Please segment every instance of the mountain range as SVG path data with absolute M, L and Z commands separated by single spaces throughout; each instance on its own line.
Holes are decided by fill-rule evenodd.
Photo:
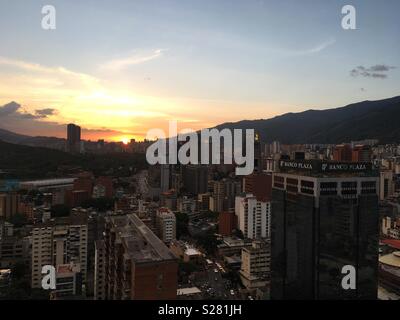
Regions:
M 323 143 L 331 144 L 368 139 L 378 139 L 380 143 L 393 143 L 400 142 L 400 96 L 387 99 L 374 101 L 364 101 L 338 108 L 319 110 L 309 110 L 297 113 L 288 113 L 269 119 L 247 120 L 225 123 L 216 126 L 217 129 L 253 129 L 257 131 L 264 142 L 279 141 L 284 144 Z M 0 128 L 0 140 L 15 144 L 45 147 L 60 149 L 65 145 L 65 139 L 50 137 L 33 137 L 14 133 Z
M 321 143 L 333 144 L 368 139 L 378 139 L 380 143 L 389 143 L 400 142 L 400 96 L 392 98 L 374 101 L 365 101 L 338 108 L 321 110 L 309 110 L 297 113 L 288 113 L 269 119 L 251 120 L 247 120 L 231 123 L 225 123 L 217 126 L 216 128 L 221 129 L 225 128 L 232 129 L 254 129 L 259 133 L 262 141 L 266 142 L 279 141 L 286 144 Z

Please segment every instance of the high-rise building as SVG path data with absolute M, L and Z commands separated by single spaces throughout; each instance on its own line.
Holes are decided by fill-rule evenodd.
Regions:
M 183 186 L 186 191 L 194 195 L 197 195 L 202 193 L 206 193 L 208 190 L 208 166 L 202 165 L 187 165 L 183 167 Z
M 176 257 L 156 235 L 134 214 L 129 215 L 113 216 L 107 218 L 105 236 L 105 268 L 106 290 L 106 299 L 111 300 L 136 300 L 153 300 L 176 299 L 177 289 L 177 281 L 178 263 Z
M 395 183 L 393 177 L 393 171 L 391 170 L 381 170 L 380 173 L 380 186 L 379 190 L 380 194 L 380 200 L 383 200 L 393 195 L 394 193 L 395 187 Z
M 80 127 L 75 125 L 76 124 L 68 124 L 67 127 L 67 142 L 66 146 L 67 152 L 76 153 L 80 153 L 81 149 L 81 129 Z
M 272 185 L 272 175 L 267 173 L 254 173 L 243 178 L 243 192 L 249 194 L 253 194 L 260 201 L 268 202 L 271 201 Z
M 377 299 L 378 232 L 378 175 L 370 163 L 347 163 L 312 161 L 299 162 L 281 160 L 280 165 L 280 172 L 273 175 L 272 209 L 271 219 L 272 225 L 271 246 L 272 272 L 271 299 Z M 346 290 L 342 287 L 343 267 L 350 265 L 355 270 L 356 288 Z
M 224 209 L 225 189 L 225 184 L 223 180 L 219 180 L 221 181 L 213 181 L 213 192 L 211 197 L 210 198 L 210 210 L 218 213 L 223 211 Z
M 160 171 L 161 171 L 160 175 L 161 187 L 161 192 L 165 192 L 169 190 L 171 186 L 171 165 L 167 164 L 161 164 L 160 167 Z
M 251 247 L 243 248 L 242 251 L 242 261 L 240 273 L 240 277 L 243 284 L 248 290 L 252 290 L 257 288 L 264 287 L 269 283 L 270 271 L 270 248 L 269 243 L 261 240 L 254 240 Z
M 347 162 L 351 162 L 352 160 L 352 149 L 350 145 L 348 144 L 340 144 L 342 145 L 338 145 L 334 148 L 333 155 L 333 160 L 336 161 Z
M 104 240 L 96 240 L 95 243 L 95 260 L 94 283 L 94 300 L 104 300 L 106 297 L 106 290 L 105 267 L 105 247 Z
M 372 158 L 372 150 L 371 146 L 367 145 L 355 145 L 352 151 L 352 162 L 370 162 Z
M 233 211 L 225 211 L 219 213 L 218 226 L 218 233 L 223 236 L 231 236 L 234 229 L 236 229 L 237 225 L 237 217 Z
M 244 236 L 250 239 L 263 238 L 270 238 L 270 225 L 271 203 L 257 200 L 255 196 L 251 194 L 247 194 L 245 195 L 237 196 L 235 206 L 235 214 L 237 215 L 238 223 L 238 227 L 242 232 Z
M 82 280 L 80 267 L 80 263 L 71 263 L 65 264 L 57 265 L 56 272 L 56 289 L 51 292 L 51 299 L 54 300 L 67 299 L 71 299 L 78 296 L 78 297 L 82 295 Z
M 42 276 L 41 272 L 44 265 L 51 265 L 57 268 L 57 266 L 72 263 L 80 263 L 80 272 L 82 275 L 82 281 L 84 284 L 86 280 L 87 266 L 88 228 L 87 221 L 87 216 L 81 214 L 68 217 L 57 218 L 41 224 L 36 224 L 32 230 L 32 255 L 31 259 L 32 267 L 32 271 L 31 284 L 32 288 L 41 288 L 41 284 Z
M 160 238 L 163 242 L 167 244 L 176 239 L 176 219 L 175 214 L 169 209 L 164 207 L 157 209 L 156 218 L 156 227 L 158 231 L 158 234 Z
M 0 218 L 7 219 L 11 218 L 13 216 L 18 213 L 18 206 L 20 198 L 20 196 L 15 192 L 12 192 L 8 193 L 1 193 L 0 196 Z

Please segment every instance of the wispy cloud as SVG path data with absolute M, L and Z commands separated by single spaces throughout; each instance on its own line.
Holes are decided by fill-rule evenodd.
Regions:
M 396 68 L 395 66 L 391 66 L 383 64 L 379 64 L 369 67 L 359 66 L 358 66 L 350 71 L 350 75 L 353 77 L 357 77 L 359 76 L 369 78 L 381 79 L 385 79 L 388 77 L 387 73 L 391 70 Z
M 323 51 L 324 50 L 333 45 L 336 43 L 336 39 L 332 38 L 329 39 L 310 48 L 302 50 L 282 50 L 282 54 L 283 53 L 290 56 L 302 56 L 316 54 Z
M 168 49 L 158 49 L 148 52 L 136 52 L 130 56 L 118 59 L 110 60 L 112 61 L 107 62 L 100 66 L 100 69 L 106 70 L 117 71 L 129 67 L 133 65 L 141 64 L 158 58 L 162 57 L 164 53 Z
M 98 83 L 100 81 L 94 77 L 87 74 L 82 73 L 69 70 L 63 67 L 50 67 L 25 61 L 12 59 L 0 56 L 0 65 L 13 67 L 21 70 L 43 74 L 48 75 L 63 77 L 63 79 L 68 79 L 74 82 L 79 81 L 79 85 L 92 86 Z M 58 82 L 58 84 L 66 84 L 61 82 L 62 83 Z

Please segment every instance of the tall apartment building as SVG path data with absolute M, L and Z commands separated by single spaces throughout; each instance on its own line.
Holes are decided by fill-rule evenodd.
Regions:
M 202 193 L 206 193 L 208 190 L 208 166 L 202 165 L 185 165 L 182 169 L 183 175 L 182 173 L 183 179 L 183 186 L 186 190 L 188 192 L 194 195 L 197 195 Z
M 333 159 L 334 161 L 351 162 L 352 160 L 352 149 L 350 145 L 348 144 L 339 144 L 341 145 L 336 145 L 336 146 L 333 151 Z
M 94 300 L 105 300 L 106 296 L 106 289 L 105 266 L 105 245 L 104 240 L 96 240 L 95 243 L 95 260 L 94 283 Z
M 251 247 L 243 248 L 242 251 L 242 261 L 240 273 L 240 277 L 243 284 L 248 290 L 264 287 L 269 284 L 270 272 L 270 247 L 269 243 L 261 240 L 254 240 Z
M 220 213 L 219 212 L 218 227 L 218 233 L 223 236 L 231 236 L 234 229 L 236 229 L 237 225 L 237 217 L 233 211 L 225 211 Z
M 261 172 L 263 173 L 254 173 L 243 178 L 243 192 L 249 194 L 253 194 L 260 201 L 268 202 L 271 201 L 272 185 L 272 175 L 267 173 Z
M 159 237 L 163 242 L 167 244 L 176 239 L 176 219 L 175 215 L 170 209 L 162 207 L 157 210 L 156 215 L 156 227 Z
M 57 265 L 56 272 L 56 288 L 51 294 L 51 300 L 72 299 L 73 297 L 82 296 L 82 281 L 80 265 L 79 263 L 71 263 L 65 264 Z
M 68 124 L 67 127 L 67 135 L 66 148 L 67 152 L 76 153 L 80 153 L 81 149 L 81 129 L 80 127 L 73 124 Z
M 281 172 L 273 174 L 271 257 L 272 255 L 271 299 L 376 299 L 377 293 L 378 242 L 378 204 L 379 176 L 370 163 L 347 163 L 312 161 L 299 162 L 281 160 L 280 165 Z M 352 265 L 356 271 L 356 290 L 345 290 L 341 285 L 343 275 L 342 268 L 346 265 Z
M 262 238 L 270 238 L 270 226 L 271 204 L 270 202 L 259 201 L 254 195 L 250 194 L 238 196 L 237 195 L 235 205 L 235 214 L 237 215 L 238 227 L 242 232 L 244 236 L 251 239 Z
M 18 206 L 20 198 L 20 196 L 15 192 L 12 192 L 8 193 L 1 193 L 0 196 L 0 219 L 8 219 L 12 217 L 14 215 L 18 213 Z
M 176 257 L 156 235 L 134 214 L 129 215 L 113 216 L 107 218 L 106 222 L 105 241 L 105 268 L 106 290 L 106 299 L 111 300 L 130 300 L 128 299 L 151 300 L 176 299 L 177 289 L 177 279 L 178 265 Z
M 367 145 L 355 145 L 352 149 L 352 146 L 348 144 L 340 144 L 335 147 L 333 153 L 333 160 L 341 162 L 371 162 L 372 152 L 371 146 Z
M 161 190 L 161 192 L 165 192 L 169 190 L 171 186 L 171 165 L 167 164 L 161 164 L 160 167 L 160 180 L 161 186 L 160 184 Z
M 210 198 L 210 210 L 218 213 L 223 211 L 224 209 L 225 189 L 225 183 L 222 179 L 221 181 L 213 181 L 213 192 L 211 197 Z
M 395 186 L 394 175 L 392 170 L 381 170 L 380 173 L 380 183 L 379 194 L 380 200 L 384 200 L 388 197 L 392 196 L 394 194 Z
M 88 232 L 87 217 L 83 215 L 74 216 L 53 219 L 45 223 L 35 225 L 32 231 L 32 250 L 31 263 L 32 267 L 31 284 L 32 288 L 41 288 L 41 284 L 42 276 L 41 272 L 44 265 L 53 265 L 56 269 L 58 265 L 62 265 L 72 263 L 80 264 L 80 271 L 82 275 L 82 283 L 85 283 L 87 272 L 87 260 Z

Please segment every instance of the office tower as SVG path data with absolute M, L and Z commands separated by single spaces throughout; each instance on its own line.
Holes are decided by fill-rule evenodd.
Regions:
M 186 191 L 194 195 L 197 195 L 201 193 L 206 193 L 208 190 L 208 166 L 202 165 L 187 165 L 183 167 L 183 186 Z
M 161 240 L 134 214 L 129 215 L 113 216 L 106 218 L 105 245 L 105 261 L 106 299 L 111 300 L 125 300 L 129 299 L 148 300 L 153 300 L 176 299 L 177 289 L 177 278 L 178 266 L 177 259 Z
M 82 275 L 82 283 L 86 282 L 87 264 L 88 230 L 87 217 L 81 214 L 68 217 L 53 219 L 45 223 L 40 224 L 36 224 L 32 230 L 32 255 L 31 259 L 32 265 L 32 271 L 31 284 L 32 288 L 41 288 L 41 282 L 42 276 L 41 272 L 44 265 L 51 265 L 57 268 L 58 265 L 73 263 L 80 264 L 80 271 Z
M 105 247 L 104 240 L 96 240 L 95 243 L 95 260 L 94 283 L 94 300 L 105 300 L 106 296 L 106 290 L 105 267 Z
M 8 193 L 1 193 L 0 196 L 0 219 L 9 219 L 13 216 L 18 213 L 18 205 L 20 200 L 20 196 L 16 193 L 15 192 L 12 192 Z
M 240 273 L 240 277 L 243 285 L 249 290 L 252 290 L 257 288 L 264 287 L 269 283 L 270 271 L 270 247 L 269 243 L 261 240 L 254 240 L 251 247 L 246 247 L 242 249 L 242 261 Z
M 67 143 L 66 148 L 67 146 L 67 152 L 76 153 L 80 153 L 81 149 L 81 129 L 80 127 L 73 124 L 68 124 L 67 127 Z
M 235 204 L 235 214 L 237 215 L 238 223 L 238 227 L 242 232 L 244 236 L 251 239 L 262 238 L 270 238 L 270 225 L 271 203 L 257 200 L 257 198 L 251 194 L 247 194 L 245 195 L 237 196 Z
M 271 201 L 272 187 L 272 175 L 267 173 L 254 173 L 244 177 L 243 180 L 243 192 L 249 194 L 253 194 L 260 201 L 268 202 Z
M 333 160 L 336 161 L 347 162 L 351 162 L 352 160 L 352 149 L 350 145 L 346 144 L 341 144 L 336 146 L 335 147 L 333 153 Z
M 175 215 L 170 209 L 166 208 L 159 208 L 156 213 L 156 226 L 158 233 L 159 237 L 163 242 L 167 244 L 176 239 L 176 219 Z
M 223 236 L 231 236 L 234 229 L 236 229 L 237 225 L 237 217 L 233 211 L 224 211 L 219 214 L 218 225 L 218 233 Z
M 161 176 L 160 174 L 161 186 L 161 192 L 165 192 L 169 190 L 171 186 L 171 165 L 167 164 L 161 164 L 160 166 Z
M 271 252 L 272 256 L 271 299 L 376 299 L 377 295 L 378 228 L 378 174 L 369 163 L 344 163 L 313 161 L 296 162 L 281 160 L 280 165 L 281 172 L 273 174 Z M 342 270 L 345 265 L 352 265 L 356 272 L 356 289 L 345 290 L 341 285 L 343 277 Z

